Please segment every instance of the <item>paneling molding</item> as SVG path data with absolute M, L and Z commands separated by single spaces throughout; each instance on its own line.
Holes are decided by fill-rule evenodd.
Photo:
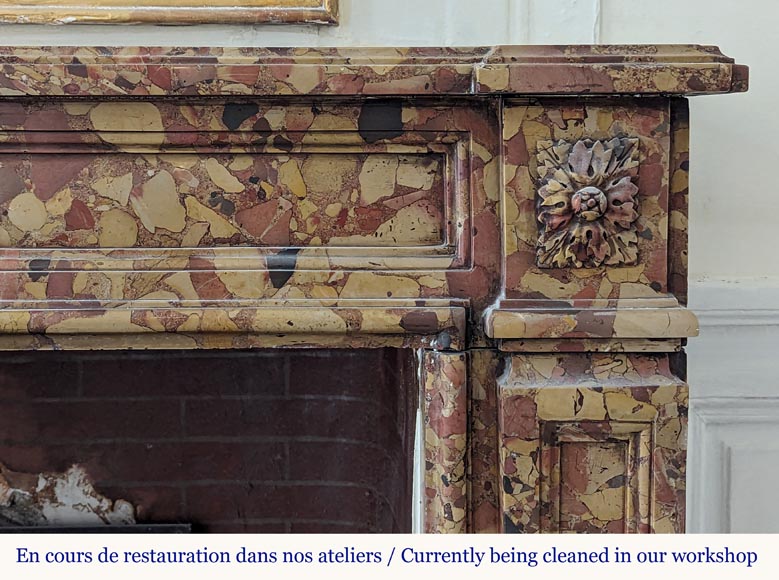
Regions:
M 779 326 L 779 280 L 772 278 L 735 278 L 731 279 L 690 281 L 690 306 L 697 316 L 701 327 L 775 326 Z
M 739 279 L 695 281 L 691 285 L 690 306 L 700 320 L 700 336 L 689 343 L 689 380 L 694 386 L 691 392 L 687 506 L 688 531 L 702 533 L 778 531 L 779 509 L 760 499 L 774 490 L 772 472 L 776 472 L 779 435 L 779 391 L 770 379 L 775 373 L 775 355 L 779 341 L 779 282 L 771 279 L 743 278 Z
M 688 473 L 688 531 L 700 533 L 760 532 L 777 532 L 779 519 L 779 508 L 773 504 L 761 505 L 758 519 L 746 517 L 754 504 L 744 503 L 754 501 L 763 494 L 765 486 L 775 487 L 769 473 L 779 473 L 779 467 L 774 463 L 758 460 L 760 455 L 775 454 L 779 449 L 779 398 L 731 398 L 727 397 L 692 401 L 690 411 L 690 439 Z M 750 478 L 739 477 L 737 466 L 744 472 L 744 461 L 738 459 L 746 459 L 749 463 Z

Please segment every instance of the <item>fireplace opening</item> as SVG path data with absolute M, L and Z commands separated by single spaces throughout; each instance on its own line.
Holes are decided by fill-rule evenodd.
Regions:
M 318 350 L 275 350 L 243 351 L 145 351 L 0 353 L 0 526 L 64 525 L 135 522 L 139 524 L 187 523 L 200 532 L 356 532 L 411 532 L 415 433 L 419 401 L 415 357 L 412 349 Z

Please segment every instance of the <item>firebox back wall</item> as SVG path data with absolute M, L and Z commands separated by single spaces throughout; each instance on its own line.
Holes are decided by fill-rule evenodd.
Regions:
M 381 349 L 363 351 L 152 352 L 1 354 L 0 359 L 0 456 L 10 470 L 27 473 L 64 472 L 73 464 L 84 466 L 102 494 L 126 499 L 136 507 L 138 522 L 191 522 L 197 532 L 407 532 L 411 530 L 411 475 L 417 398 L 412 351 Z

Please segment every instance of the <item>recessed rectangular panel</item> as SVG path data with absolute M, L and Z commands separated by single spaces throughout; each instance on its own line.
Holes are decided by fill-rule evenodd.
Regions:
M 586 526 L 585 515 L 594 512 L 608 522 L 607 526 L 619 534 L 625 527 L 625 501 L 624 492 L 626 465 L 626 445 L 619 443 L 599 442 L 601 443 L 567 443 L 560 446 L 560 470 L 562 477 L 560 482 L 559 515 L 558 525 L 561 532 L 578 532 L 582 524 Z
M 729 486 L 726 505 L 728 511 L 730 528 L 728 533 L 777 533 L 777 518 L 778 510 L 775 501 L 775 487 L 773 483 L 779 473 L 779 450 L 773 442 L 757 443 L 764 435 L 762 434 L 750 442 L 750 446 L 738 445 L 725 445 L 727 473 L 729 477 Z M 744 430 L 744 425 L 733 425 L 733 431 Z
M 560 533 L 624 533 L 646 531 L 650 517 L 649 504 L 651 482 L 650 457 L 653 424 L 649 423 L 597 422 L 559 422 L 541 423 L 542 439 L 540 473 L 540 488 L 542 509 L 540 515 L 541 531 Z
M 50 307 L 64 298 L 93 301 L 89 307 L 138 300 L 223 301 L 268 299 L 313 301 L 370 300 L 426 300 L 468 297 L 485 303 L 492 299 L 496 263 L 489 261 L 499 253 L 497 210 L 499 165 L 493 132 L 498 121 L 486 107 L 469 102 L 416 104 L 396 99 L 379 101 L 230 98 L 154 99 L 155 88 L 128 69 L 110 81 L 118 87 L 134 83 L 143 100 L 0 102 L 0 258 L 4 259 L 0 300 L 24 300 L 23 308 Z M 210 70 L 186 67 L 181 83 L 200 82 Z M 231 83 L 247 71 L 231 69 L 214 82 Z M 152 69 L 157 83 L 174 82 L 164 69 Z M 339 319 L 333 322 L 355 329 L 355 321 Z
M 665 355 L 597 353 L 559 353 L 551 354 L 512 354 L 507 370 L 498 381 L 502 528 L 508 533 L 677 533 L 684 530 L 686 431 L 688 399 L 687 386 L 674 374 Z
M 0 233 L 7 245 L 24 248 L 159 248 L 239 246 L 276 247 L 410 247 L 446 245 L 447 198 L 446 154 L 434 152 L 413 153 L 338 151 L 329 152 L 273 153 L 221 152 L 219 148 L 161 152 L 146 147 L 145 153 L 114 152 L 9 154 L 0 156 Z M 181 138 L 199 138 L 195 132 Z

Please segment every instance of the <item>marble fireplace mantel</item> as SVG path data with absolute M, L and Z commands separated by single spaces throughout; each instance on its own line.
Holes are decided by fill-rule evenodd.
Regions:
M 709 46 L 623 46 L 387 49 L 49 48 L 0 48 L 0 350 L 359 348 L 389 347 L 416 349 L 425 422 L 425 529 L 429 531 L 684 531 L 686 393 L 683 344 L 698 332 L 695 316 L 686 309 L 688 125 L 687 95 L 746 91 L 748 70 Z

